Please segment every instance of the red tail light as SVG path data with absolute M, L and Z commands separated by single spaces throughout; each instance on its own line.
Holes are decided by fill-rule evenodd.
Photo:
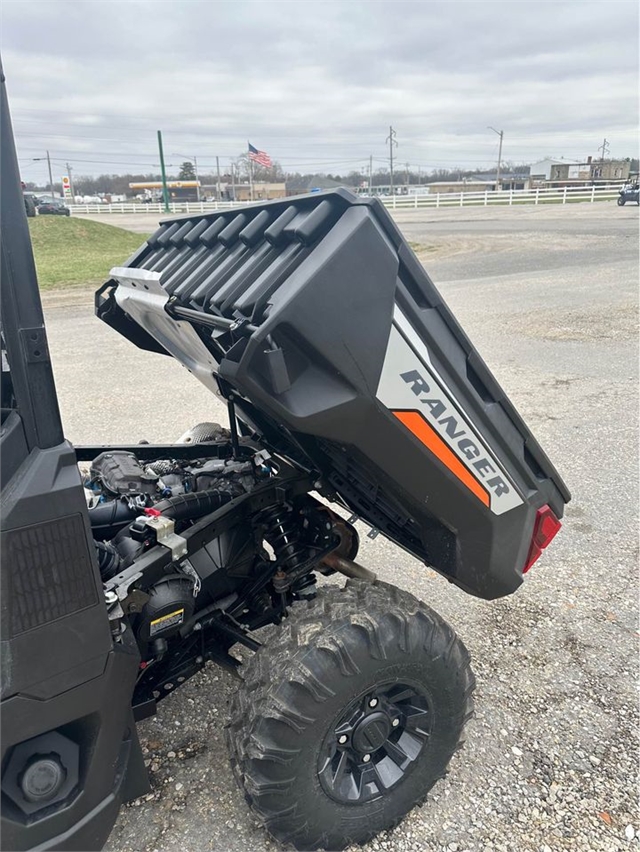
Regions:
M 531 543 L 526 563 L 522 573 L 527 573 L 541 555 L 542 550 L 546 548 L 561 528 L 561 523 L 557 518 L 549 506 L 545 505 L 537 511 Z

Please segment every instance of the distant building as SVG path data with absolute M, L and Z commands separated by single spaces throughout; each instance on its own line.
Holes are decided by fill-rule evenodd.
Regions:
M 497 175 L 495 171 L 476 175 L 460 180 L 436 181 L 427 183 L 430 194 L 441 193 L 471 193 L 495 191 Z M 510 173 L 500 173 L 500 189 L 504 191 L 529 189 L 529 176 L 526 172 Z
M 624 181 L 628 179 L 630 168 L 630 160 L 615 160 L 593 161 L 591 156 L 582 162 L 562 159 L 555 160 L 550 158 L 531 165 L 531 187 L 558 187 L 616 181 Z
M 484 181 L 471 180 L 464 180 L 434 181 L 427 184 L 428 191 L 430 195 L 441 193 L 445 194 L 450 193 L 467 193 L 482 192 L 494 189 L 495 183 L 489 183 Z
M 591 178 L 595 181 L 627 181 L 630 175 L 630 160 L 605 160 L 591 163 Z
M 254 182 L 253 187 L 253 200 L 272 200 L 286 197 L 287 194 L 285 182 Z M 235 201 L 252 201 L 251 184 L 235 184 Z M 230 185 L 226 189 L 231 190 Z
M 580 161 L 574 160 L 547 158 L 530 166 L 530 178 L 532 186 L 558 178 L 553 176 L 561 173 L 570 166 L 578 166 Z
M 200 181 L 196 180 L 190 181 L 178 181 L 168 180 L 167 185 L 170 201 L 197 201 L 199 196 Z M 162 200 L 163 185 L 161 181 L 150 181 L 146 182 L 135 182 L 129 183 L 129 187 L 135 195 L 140 194 L 147 198 Z
M 500 185 L 498 188 L 502 190 L 524 190 L 529 188 L 529 184 L 530 176 L 528 171 L 523 170 L 518 172 L 500 172 Z M 473 176 L 468 181 L 473 182 L 486 184 L 488 190 L 496 190 L 497 171 L 491 171 Z
M 363 186 L 358 187 L 348 186 L 345 188 L 357 195 L 368 197 L 383 196 L 392 196 L 391 184 L 374 184 L 369 192 L 368 182 Z M 410 188 L 404 185 L 394 185 L 393 190 L 393 195 L 410 194 Z

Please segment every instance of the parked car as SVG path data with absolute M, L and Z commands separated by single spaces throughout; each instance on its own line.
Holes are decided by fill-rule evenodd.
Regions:
M 623 206 L 628 202 L 634 202 L 640 206 L 640 191 L 638 183 L 635 184 L 626 186 L 621 189 L 619 195 L 617 202 L 618 206 Z
M 37 210 L 39 215 L 59 215 L 70 216 L 70 210 L 64 203 L 56 199 L 46 198 L 39 198 L 37 205 Z

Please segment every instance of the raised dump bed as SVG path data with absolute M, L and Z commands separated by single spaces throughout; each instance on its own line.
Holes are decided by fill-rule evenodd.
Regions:
M 262 443 L 318 473 L 320 489 L 468 592 L 488 599 L 514 592 L 531 563 L 554 534 L 570 495 L 563 481 L 471 343 L 381 203 L 338 191 L 166 221 L 122 268 L 116 268 L 97 296 L 97 315 L 142 348 L 172 354 L 211 390 L 232 396 L 244 433 L 259 435 Z

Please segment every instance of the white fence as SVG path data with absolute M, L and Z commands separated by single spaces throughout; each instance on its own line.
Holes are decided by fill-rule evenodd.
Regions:
M 387 208 L 402 210 L 426 208 L 471 207 L 498 205 L 539 204 L 608 201 L 614 200 L 618 197 L 620 185 L 612 185 L 601 187 L 566 187 L 558 189 L 508 190 L 499 191 L 444 193 L 432 193 L 425 195 L 399 195 L 379 198 Z M 78 204 L 68 205 L 73 214 L 111 214 L 134 213 L 167 214 L 162 203 L 147 204 L 137 203 L 116 203 L 114 204 Z M 244 207 L 253 202 L 170 202 L 168 213 L 200 213 Z
M 395 196 L 382 199 L 386 206 L 395 209 L 414 209 L 426 207 L 460 207 L 500 205 L 507 206 L 522 204 L 563 204 L 575 202 L 591 202 L 617 199 L 620 186 L 610 186 L 600 187 L 592 186 L 590 187 L 571 187 L 543 189 L 447 193 L 435 193 L 422 196 Z

